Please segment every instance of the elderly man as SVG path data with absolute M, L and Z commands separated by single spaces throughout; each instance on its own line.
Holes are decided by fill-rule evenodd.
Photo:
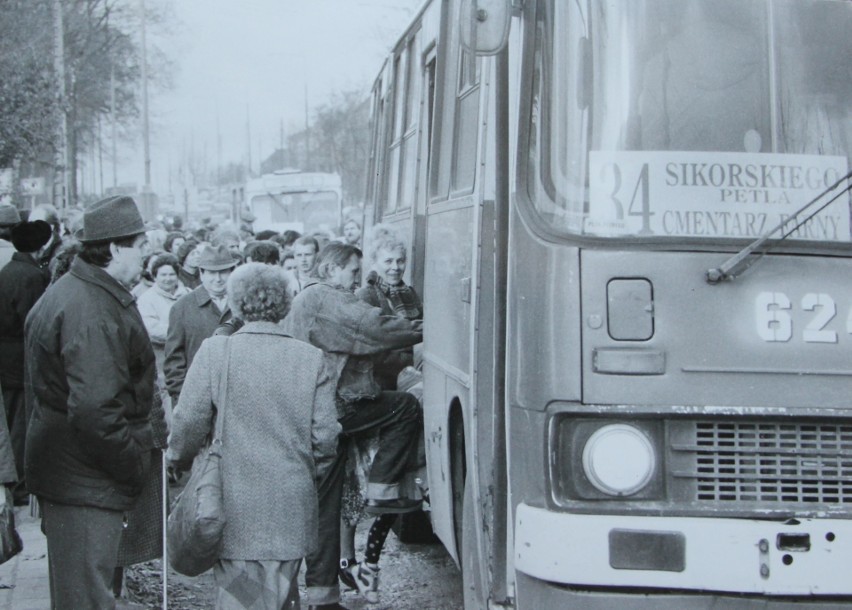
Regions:
M 344 435 L 354 437 L 379 433 L 381 440 L 368 477 L 366 511 L 372 514 L 409 512 L 420 508 L 420 501 L 401 497 L 398 483 L 413 461 L 418 431 L 422 423 L 420 408 L 416 398 L 409 393 L 382 391 L 372 374 L 372 357 L 390 349 L 412 346 L 422 341 L 420 322 L 394 316 L 383 316 L 381 310 L 357 298 L 353 291 L 360 275 L 361 251 L 355 246 L 334 242 L 327 245 L 318 256 L 316 268 L 317 281 L 305 287 L 294 299 L 291 310 L 283 324 L 289 334 L 322 349 L 335 378 L 339 422 Z M 320 527 L 319 549 L 307 558 L 306 582 L 310 604 L 319 609 L 339 609 L 338 561 L 340 538 L 341 495 L 346 454 L 341 450 L 335 463 L 319 483 Z
M 11 237 L 15 251 L 11 261 L 0 270 L 0 383 L 5 405 L 5 415 L 17 467 L 18 481 L 14 491 L 14 504 L 25 505 L 29 499 L 24 482 L 24 452 L 26 428 L 24 385 L 24 328 L 27 315 L 48 286 L 48 278 L 39 267 L 39 254 L 51 238 L 51 226 L 42 220 L 19 223 L 11 230 Z
M 165 347 L 164 373 L 166 388 L 172 400 L 172 404 L 176 405 L 189 367 L 202 342 L 213 335 L 217 327 L 232 318 L 227 302 L 227 280 L 237 263 L 225 245 L 215 247 L 207 246 L 201 251 L 198 258 L 201 285 L 188 294 L 180 298 L 171 309 Z
M 133 199 L 123 196 L 101 200 L 85 212 L 82 232 L 77 236 L 83 246 L 69 272 L 49 288 L 29 313 L 26 323 L 25 355 L 26 397 L 30 421 L 27 429 L 25 467 L 28 490 L 38 496 L 43 512 L 42 526 L 47 538 L 51 597 L 54 610 L 115 607 L 112 580 L 117 559 L 125 511 L 132 509 L 149 473 L 153 431 L 149 419 L 155 385 L 155 359 L 147 332 L 128 287 L 141 270 L 146 247 L 145 226 Z

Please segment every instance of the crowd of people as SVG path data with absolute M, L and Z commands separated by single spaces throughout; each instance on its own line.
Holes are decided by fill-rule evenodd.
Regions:
M 0 206 L 0 258 L 13 251 L 0 270 L 0 383 L 6 418 L 0 429 L 0 457 L 7 454 L 5 484 L 16 505 L 37 498 L 47 542 L 52 604 L 56 609 L 121 607 L 122 568 L 163 555 L 161 505 L 170 488 L 163 482 L 164 470 L 174 491 L 210 438 L 217 418 L 221 426 L 225 528 L 222 554 L 213 572 L 218 587 L 217 608 L 292 608 L 300 605 L 297 578 L 304 559 L 308 605 L 317 609 L 340 608 L 340 583 L 358 591 L 371 604 L 379 600 L 379 553 L 397 515 L 421 509 L 423 489 L 412 481 L 422 464 L 422 407 L 408 390 L 417 373 L 414 347 L 422 341 L 422 304 L 416 292 L 403 281 L 408 247 L 390 227 L 375 226 L 366 260 L 360 249 L 361 225 L 351 218 L 341 227 L 342 235 L 254 232 L 248 214 L 237 228 L 204 226 L 192 231 L 145 224 L 132 197 L 118 196 L 96 202 L 74 223 L 62 223 L 52 206 L 41 206 L 23 217 L 13 206 Z M 356 559 L 354 525 L 366 515 L 375 516 L 361 562 Z

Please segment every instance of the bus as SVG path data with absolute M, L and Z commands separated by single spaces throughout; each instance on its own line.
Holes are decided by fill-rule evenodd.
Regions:
M 432 527 L 462 570 L 466 608 L 699 608 L 836 607 L 852 601 L 852 350 L 852 251 L 849 160 L 852 149 L 852 1 L 838 0 L 432 0 L 425 2 L 390 51 L 373 84 L 369 198 L 375 221 L 393 225 L 411 241 L 407 278 L 424 301 L 423 389 L 424 429 Z
M 256 216 L 253 227 L 255 231 L 272 230 L 279 232 L 294 230 L 304 234 L 309 234 L 317 231 L 339 233 L 341 227 L 343 210 L 343 202 L 340 176 L 336 173 L 314 172 L 307 172 L 292 169 L 275 171 L 247 181 L 245 188 L 245 201 L 247 208 Z

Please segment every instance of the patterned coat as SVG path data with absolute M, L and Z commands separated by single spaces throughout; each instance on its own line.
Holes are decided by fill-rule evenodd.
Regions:
M 174 410 L 167 460 L 186 470 L 213 428 L 214 407 L 221 406 L 220 379 L 227 383 L 222 436 L 224 504 L 227 523 L 224 534 L 223 559 L 256 560 L 287 560 L 302 558 L 316 547 L 318 534 L 316 482 L 318 471 L 324 471 L 335 456 L 339 431 L 334 402 L 334 385 L 325 367 L 322 351 L 290 337 L 276 323 L 250 322 L 231 337 L 211 337 L 201 345 L 189 370 L 179 402 Z M 226 348 L 231 350 L 227 375 L 224 370 Z
M 407 347 L 387 351 L 376 356 L 373 362 L 373 374 L 383 390 L 397 391 L 397 377 L 404 368 L 414 365 L 414 352 L 413 347 Z M 368 277 L 367 284 L 355 292 L 357 297 L 373 306 L 381 309 L 383 315 L 388 316 L 400 315 L 394 309 L 393 303 L 382 291 L 375 282 Z M 414 288 L 410 286 L 408 287 L 419 312 L 415 315 L 404 316 L 411 320 L 422 320 L 422 303 Z

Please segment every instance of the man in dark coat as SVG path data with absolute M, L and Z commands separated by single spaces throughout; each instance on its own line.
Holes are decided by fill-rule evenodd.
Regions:
M 51 238 L 51 227 L 44 220 L 19 223 L 11 230 L 11 239 L 16 251 L 11 261 L 0 270 L 0 379 L 5 407 L 6 424 L 9 431 L 17 469 L 18 482 L 14 491 L 14 503 L 19 506 L 27 504 L 28 496 L 24 482 L 24 450 L 26 431 L 26 421 L 24 387 L 24 323 L 29 312 L 47 288 L 49 278 L 40 269 L 38 255 Z
M 237 263 L 225 246 L 221 245 L 216 247 L 205 246 L 200 254 L 198 264 L 202 285 L 178 300 L 171 309 L 169 315 L 169 323 L 165 347 L 164 373 L 166 388 L 172 400 L 172 405 L 176 405 L 189 367 L 202 342 L 213 335 L 217 327 L 231 318 L 231 312 L 227 304 L 227 280 Z
M 25 469 L 28 489 L 39 498 L 43 516 L 42 528 L 47 537 L 52 609 L 113 608 L 112 578 L 117 561 L 124 512 L 133 507 L 149 473 L 153 440 L 149 414 L 155 389 L 155 359 L 148 335 L 128 286 L 141 271 L 146 244 L 144 223 L 133 199 L 124 196 L 108 198 L 95 204 L 85 212 L 82 231 L 77 235 L 83 247 L 67 274 L 50 287 L 32 309 L 26 321 L 25 364 L 27 410 L 30 418 L 26 440 Z

